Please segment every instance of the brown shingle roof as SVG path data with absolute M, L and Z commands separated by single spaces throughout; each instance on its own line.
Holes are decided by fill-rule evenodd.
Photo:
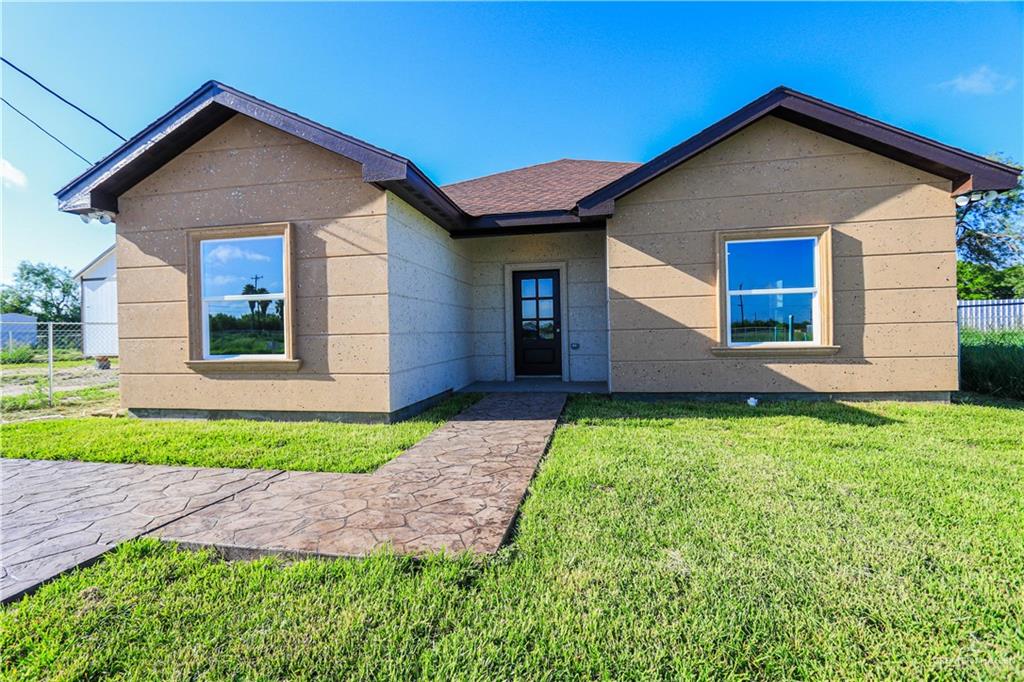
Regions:
M 577 201 L 638 167 L 639 163 L 562 159 L 443 186 L 442 190 L 464 210 L 474 216 L 495 214 L 553 210 L 569 210 L 575 207 Z

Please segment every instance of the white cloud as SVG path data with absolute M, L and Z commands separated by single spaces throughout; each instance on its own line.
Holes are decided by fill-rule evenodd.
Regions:
M 223 264 L 236 260 L 259 261 L 265 262 L 271 260 L 268 256 L 252 251 L 240 248 L 236 246 L 220 245 L 207 252 L 206 259 L 209 262 L 215 262 Z
M 1015 78 L 1001 74 L 986 65 L 982 65 L 968 73 L 958 75 L 954 78 L 939 84 L 942 88 L 954 91 L 958 93 L 976 95 L 989 95 L 1010 91 L 1017 83 Z
M 216 286 L 220 286 L 247 281 L 247 278 L 241 276 L 223 275 L 217 275 L 210 278 L 209 282 Z
M 2 183 L 4 187 L 15 187 L 23 190 L 28 185 L 27 176 L 23 172 L 6 159 L 0 159 L 0 177 L 2 177 Z

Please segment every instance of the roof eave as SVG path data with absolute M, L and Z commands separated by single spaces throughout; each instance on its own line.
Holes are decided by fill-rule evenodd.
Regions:
M 360 163 L 364 181 L 394 192 L 449 230 L 460 228 L 468 217 L 454 202 L 408 159 L 334 130 L 214 81 L 210 81 L 164 115 L 56 193 L 59 210 L 72 213 L 84 213 L 96 210 L 117 212 L 117 195 L 158 169 L 162 165 L 235 114 L 242 114 Z M 127 172 L 132 163 L 143 161 L 147 153 L 153 157 L 135 176 Z M 115 192 L 105 191 L 104 186 L 116 180 L 119 173 L 124 178 Z M 195 133 L 187 134 L 189 124 L 195 124 Z
M 556 232 L 583 230 L 597 230 L 604 229 L 606 223 L 602 217 L 581 217 L 572 210 L 560 209 L 556 210 L 543 210 L 481 215 L 473 217 L 460 229 L 451 233 L 454 238 L 501 236 L 521 234 L 538 234 Z
M 613 215 L 615 200 L 633 191 L 766 116 L 772 115 L 922 169 L 950 180 L 953 194 L 971 190 L 1007 190 L 1015 187 L 1021 171 L 1017 169 L 900 129 L 784 87 L 773 90 L 615 181 L 595 191 L 578 202 L 577 209 L 580 216 L 607 217 Z

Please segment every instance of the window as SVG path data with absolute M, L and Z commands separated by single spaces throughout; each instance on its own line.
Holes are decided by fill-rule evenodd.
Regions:
M 728 349 L 831 347 L 829 284 L 829 233 L 827 228 L 795 228 L 720 234 L 723 271 L 722 337 Z
M 289 232 L 286 224 L 246 228 L 217 228 L 197 231 L 189 235 L 192 244 L 190 274 L 192 281 L 192 362 L 200 366 L 221 361 L 240 361 L 258 364 L 292 360 L 290 287 L 288 282 Z M 230 366 L 239 367 L 238 362 L 232 362 Z

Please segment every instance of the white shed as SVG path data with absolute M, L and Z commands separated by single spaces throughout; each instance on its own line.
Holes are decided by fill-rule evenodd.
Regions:
M 80 284 L 81 300 L 81 320 L 83 327 L 83 354 L 87 356 L 118 356 L 117 311 L 117 275 L 115 246 L 111 245 L 75 275 Z

